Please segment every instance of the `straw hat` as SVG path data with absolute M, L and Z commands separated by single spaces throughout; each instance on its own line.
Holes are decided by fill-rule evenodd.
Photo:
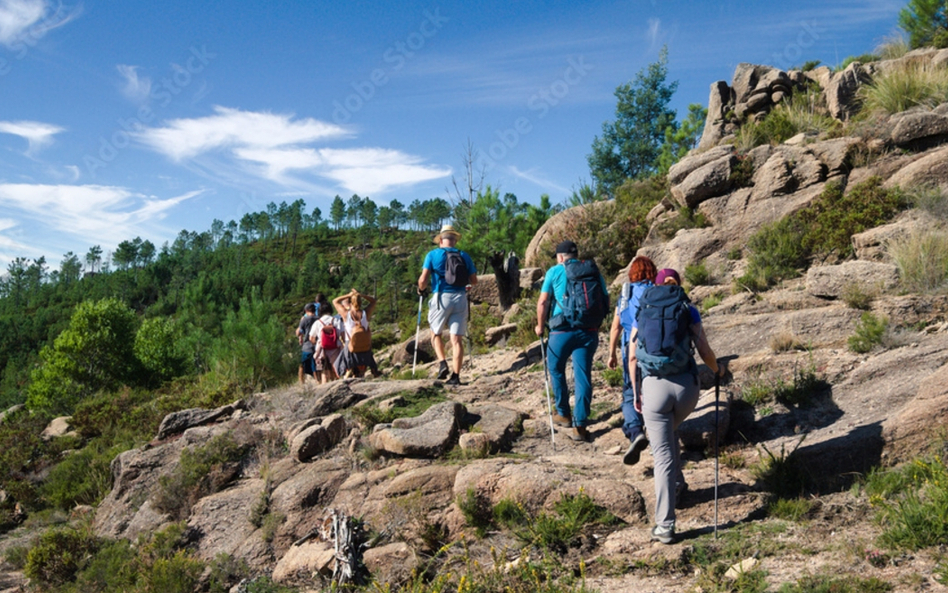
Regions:
M 443 235 L 453 235 L 458 241 L 461 236 L 459 232 L 456 231 L 452 225 L 443 225 L 441 230 L 438 234 L 433 237 L 433 242 L 436 244 L 440 244 L 441 239 Z

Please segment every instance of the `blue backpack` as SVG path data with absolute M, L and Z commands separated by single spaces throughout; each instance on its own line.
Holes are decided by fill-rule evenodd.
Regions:
M 653 285 L 651 281 L 645 280 L 633 283 L 624 283 L 623 288 L 622 297 L 619 304 L 620 314 L 620 324 L 623 329 L 622 338 L 622 345 L 625 346 L 631 333 L 636 314 L 638 310 L 641 298 L 647 288 Z
M 644 376 L 655 376 L 662 377 L 672 375 L 697 372 L 697 366 L 694 359 L 691 328 L 692 320 L 689 305 L 690 301 L 682 287 L 675 285 L 650 286 L 641 296 L 637 316 L 637 325 L 636 358 Z
M 562 311 L 562 320 L 551 320 L 551 328 L 561 327 L 565 324 L 574 329 L 595 329 L 600 327 L 609 310 L 609 298 L 602 286 L 601 277 L 598 267 L 594 261 L 590 259 L 567 261 L 564 265 L 566 272 L 567 284 L 563 299 L 559 304 Z

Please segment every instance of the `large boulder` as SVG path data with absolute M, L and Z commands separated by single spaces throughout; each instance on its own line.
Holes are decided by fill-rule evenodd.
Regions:
M 363 556 L 363 562 L 366 568 L 374 577 L 378 583 L 385 583 L 390 586 L 395 587 L 409 580 L 422 561 L 416 552 L 405 542 L 395 542 L 381 546 L 367 549 Z
M 825 77 L 825 81 L 821 84 L 829 113 L 835 118 L 843 121 L 847 120 L 858 111 L 857 93 L 861 86 L 871 81 L 871 70 L 858 62 L 853 62 L 841 72 L 834 72 Z
M 270 560 L 270 554 L 267 544 L 259 534 L 254 535 L 257 529 L 250 521 L 253 509 L 259 502 L 266 486 L 265 479 L 252 479 L 242 481 L 227 489 L 200 499 L 193 507 L 188 522 L 189 531 L 197 544 L 197 556 L 209 562 L 222 553 L 246 562 L 252 569 L 259 570 L 265 568 Z
M 342 440 L 347 434 L 347 424 L 345 418 L 339 414 L 334 414 L 323 419 L 321 423 L 310 426 L 296 434 L 290 444 L 290 452 L 299 462 L 305 462 L 322 453 L 332 448 Z
M 335 553 L 332 543 L 312 539 L 290 548 L 277 563 L 273 571 L 272 578 L 275 582 L 283 584 L 310 583 L 313 579 L 313 575 L 318 574 L 328 577 L 332 575 Z
M 899 146 L 916 146 L 933 143 L 940 144 L 948 135 L 948 117 L 928 111 L 909 111 L 894 115 L 890 119 L 890 123 L 893 127 L 889 135 L 889 141 L 893 144 Z
M 677 185 L 672 186 L 671 193 L 674 199 L 682 206 L 693 208 L 706 199 L 724 194 L 731 186 L 731 170 L 738 160 L 732 155 L 727 155 L 699 167 L 690 173 Z
M 468 293 L 468 297 L 472 303 L 476 304 L 485 303 L 499 307 L 501 303 L 499 286 L 496 277 L 492 274 L 479 274 L 477 278 L 477 284 L 473 285 Z
M 708 105 L 708 111 L 705 124 L 698 147 L 699 152 L 715 146 L 724 138 L 726 121 L 725 117 L 728 107 L 731 102 L 731 90 L 725 81 L 718 81 L 711 84 Z
M 692 172 L 710 163 L 734 154 L 734 148 L 731 146 L 717 146 L 708 150 L 700 151 L 695 151 L 684 157 L 672 166 L 669 170 L 667 178 L 670 185 L 677 185 L 684 181 Z
M 246 404 L 242 401 L 237 401 L 230 404 L 211 410 L 199 408 L 194 408 L 171 413 L 166 416 L 160 424 L 156 438 L 160 440 L 167 438 L 172 435 L 180 433 L 190 428 L 216 422 L 222 419 L 229 418 L 237 411 L 246 409 Z
M 889 188 L 898 187 L 905 188 L 924 185 L 938 185 L 948 179 L 948 145 L 930 151 L 901 169 L 886 180 L 884 187 Z
M 495 452 L 508 449 L 522 430 L 522 422 L 525 417 L 524 413 L 499 405 L 489 403 L 469 406 L 467 410 L 467 420 L 472 426 L 472 431 L 485 435 L 488 439 L 490 452 Z
M 839 298 L 845 295 L 846 291 L 856 289 L 868 294 L 878 294 L 890 291 L 898 285 L 899 279 L 898 268 L 892 264 L 855 260 L 836 265 L 811 267 L 807 272 L 806 281 L 806 290 L 812 295 L 824 298 Z
M 916 396 L 905 406 L 900 414 L 887 420 L 883 427 L 883 437 L 886 443 L 885 448 L 890 464 L 905 462 L 927 453 L 932 443 L 942 440 L 941 435 L 948 420 L 948 364 L 924 379 L 919 386 Z
M 682 443 L 686 448 L 697 450 L 713 449 L 716 438 L 719 446 L 724 440 L 730 427 L 730 417 L 731 401 L 726 390 L 721 389 L 719 397 L 715 397 L 714 389 L 702 392 L 694 411 L 689 416 L 679 427 L 679 436 Z
M 420 416 L 413 418 L 398 418 L 390 425 L 378 425 L 375 432 L 369 436 L 369 443 L 378 450 L 409 457 L 436 458 L 449 450 L 457 441 L 460 423 L 465 413 L 464 405 L 449 401 L 433 405 Z
M 423 327 L 418 331 L 413 333 L 410 338 L 395 346 L 390 355 L 390 360 L 393 365 L 412 365 L 415 361 L 416 333 L 418 350 L 417 357 L 417 362 L 423 364 L 431 362 L 436 360 L 436 356 L 433 348 L 430 342 L 432 335 L 430 328 L 428 328 L 426 318 L 422 318 Z
M 573 207 L 563 211 L 549 218 L 536 233 L 527 248 L 523 263 L 524 268 L 539 267 L 553 262 L 553 251 L 557 243 L 568 239 L 580 243 L 581 237 L 576 237 L 578 223 L 586 215 L 595 216 L 598 211 L 611 209 L 614 205 L 608 201 L 600 201 Z

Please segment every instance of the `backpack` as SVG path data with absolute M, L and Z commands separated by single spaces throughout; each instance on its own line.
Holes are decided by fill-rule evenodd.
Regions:
M 328 324 L 324 324 L 320 332 L 320 345 L 323 350 L 330 350 L 338 348 L 338 333 L 334 321 Z
M 622 299 L 619 304 L 620 314 L 620 323 L 623 329 L 623 342 L 627 341 L 632 329 L 642 296 L 647 288 L 653 285 L 650 281 L 645 280 L 634 283 L 624 283 L 623 288 Z
M 692 320 L 689 305 L 690 301 L 681 286 L 674 285 L 649 286 L 640 299 L 638 312 L 636 317 L 638 330 L 636 346 L 636 359 L 644 375 L 661 377 L 685 373 L 697 373 L 697 368 L 693 355 L 691 326 Z
M 466 263 L 460 251 L 452 248 L 445 248 L 445 268 L 444 279 L 448 285 L 461 288 L 465 287 L 469 282 L 470 276 L 470 272 Z
M 602 285 L 600 272 L 595 262 L 590 260 L 571 260 L 564 263 L 567 282 L 566 289 L 560 306 L 565 324 L 574 329 L 588 329 L 599 328 L 609 311 L 609 298 Z
M 361 353 L 371 351 L 371 334 L 370 330 L 364 327 L 361 320 L 353 324 L 349 337 L 348 350 L 353 353 Z M 351 320 L 351 312 L 350 317 Z

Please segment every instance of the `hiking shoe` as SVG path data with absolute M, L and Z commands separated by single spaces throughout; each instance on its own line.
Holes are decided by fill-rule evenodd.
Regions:
M 461 384 L 459 374 L 455 373 L 452 373 L 450 378 L 445 383 L 445 385 L 455 386 L 459 386 Z
M 588 431 L 586 427 L 581 426 L 577 426 L 572 429 L 568 434 L 569 438 L 575 441 L 580 442 L 591 442 L 591 436 Z
M 631 442 L 630 445 L 623 458 L 623 463 L 626 465 L 635 465 L 639 461 L 641 453 L 648 445 L 648 440 L 643 432 L 639 432 Z
M 674 526 L 670 527 L 664 527 L 657 525 L 651 529 L 651 541 L 656 541 L 665 544 L 670 544 L 674 542 L 675 536 L 675 530 Z
M 446 360 L 440 361 L 439 369 L 437 377 L 438 380 L 443 380 L 448 378 L 450 374 L 449 368 Z
M 572 427 L 572 423 L 570 418 L 565 417 L 558 414 L 552 414 L 552 420 L 555 425 L 563 427 L 568 428 Z

